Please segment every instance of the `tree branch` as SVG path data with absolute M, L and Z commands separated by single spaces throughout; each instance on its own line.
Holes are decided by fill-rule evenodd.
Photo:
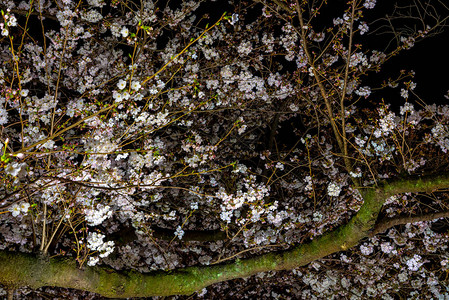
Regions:
M 27 16 L 28 14 L 38 16 L 38 17 L 43 16 L 43 17 L 57 21 L 58 21 L 58 18 L 54 15 L 42 12 L 42 13 L 32 10 L 33 11 L 28 10 L 16 9 L 13 8 L 9 10 L 11 12 L 18 15 Z M 1 10 L 5 11 L 9 8 L 7 6 L 0 4 L 0 8 Z
M 370 235 L 372 237 L 380 233 L 384 232 L 388 229 L 394 226 L 426 221 L 430 221 L 441 218 L 449 217 L 449 211 L 441 211 L 443 212 L 438 212 L 407 217 L 385 218 L 378 222 Z
M 437 176 L 424 176 L 419 178 L 405 179 L 387 183 L 380 187 L 367 189 L 362 191 L 364 202 L 357 214 L 347 223 L 310 242 L 296 246 L 289 250 L 269 253 L 246 259 L 238 259 L 231 263 L 208 266 L 190 267 L 166 271 L 160 271 L 143 274 L 133 271 L 118 271 L 104 267 L 86 267 L 79 270 L 75 261 L 67 259 L 53 259 L 45 260 L 28 254 L 4 251 L 0 251 L 0 283 L 11 288 L 23 286 L 29 286 L 34 289 L 44 286 L 53 286 L 79 289 L 97 293 L 107 297 L 118 297 L 123 298 L 134 297 L 163 296 L 179 294 L 187 295 L 215 283 L 237 278 L 247 277 L 260 272 L 286 270 L 303 266 L 315 260 L 337 252 L 351 248 L 358 244 L 361 239 L 370 236 L 385 199 L 395 194 L 409 192 L 428 192 L 443 188 L 449 188 L 449 173 Z
M 110 268 L 100 267 L 86 267 L 80 270 L 74 261 L 66 259 L 57 259 L 43 260 L 29 254 L 0 251 L 0 282 L 11 287 L 28 285 L 34 289 L 44 286 L 54 286 L 79 289 L 98 293 L 107 297 L 117 297 L 126 298 L 130 297 L 161 296 L 180 294 L 188 295 L 211 284 L 237 278 L 247 277 L 260 272 L 291 269 L 305 265 L 312 261 L 336 252 L 347 249 L 356 245 L 360 239 L 365 238 L 373 226 L 382 205 L 383 192 L 372 189 L 365 193 L 365 202 L 360 210 L 351 220 L 348 224 L 341 226 L 327 234 L 320 237 L 311 242 L 297 246 L 290 250 L 265 254 L 252 258 L 237 260 L 228 264 L 219 264 L 211 266 L 190 267 L 168 271 L 161 271 L 144 274 L 133 271 L 119 272 Z

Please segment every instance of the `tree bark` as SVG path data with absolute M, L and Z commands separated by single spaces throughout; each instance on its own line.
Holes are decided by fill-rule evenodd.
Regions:
M 62 259 L 41 259 L 29 254 L 0 251 L 0 283 L 11 289 L 22 286 L 29 286 L 34 289 L 44 286 L 53 286 L 78 289 L 97 293 L 107 297 L 123 298 L 132 297 L 164 296 L 180 294 L 187 295 L 199 290 L 211 284 L 237 278 L 247 277 L 260 272 L 282 270 L 287 270 L 306 265 L 312 261 L 340 251 L 348 249 L 356 245 L 364 238 L 370 236 L 371 231 L 375 228 L 377 217 L 385 200 L 392 195 L 408 192 L 428 192 L 443 188 L 449 188 L 449 174 L 437 176 L 432 176 L 400 180 L 374 188 L 368 188 L 362 192 L 364 203 L 359 211 L 352 218 L 349 222 L 310 242 L 296 246 L 289 250 L 265 254 L 252 258 L 238 259 L 231 263 L 208 266 L 190 267 L 167 271 L 160 271 L 143 274 L 133 271 L 116 271 L 110 268 L 102 267 L 86 267 L 79 269 L 74 260 Z
M 427 221 L 431 221 L 436 219 L 449 217 L 449 212 L 447 209 L 446 211 L 436 212 L 434 213 L 424 214 L 416 216 L 389 218 L 384 219 L 378 222 L 373 230 L 370 235 L 370 237 L 386 231 L 386 230 L 397 225 L 402 225 L 412 223 Z

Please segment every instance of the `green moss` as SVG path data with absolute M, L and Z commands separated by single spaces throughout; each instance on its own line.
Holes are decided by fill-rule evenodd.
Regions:
M 122 297 L 165 296 L 179 294 L 188 295 L 210 284 L 235 278 L 247 277 L 263 271 L 291 269 L 302 266 L 330 254 L 353 247 L 362 239 L 366 237 L 374 226 L 378 215 L 386 198 L 392 195 L 405 192 L 426 192 L 449 187 L 449 176 L 445 174 L 440 176 L 424 177 L 386 183 L 381 187 L 363 190 L 364 203 L 357 214 L 346 224 L 310 242 L 295 247 L 287 251 L 270 253 L 247 259 L 237 259 L 234 263 L 197 267 L 192 267 L 164 272 L 163 271 L 141 274 L 134 271 L 118 272 L 112 269 L 98 267 L 92 268 L 86 267 L 82 270 L 78 269 L 75 262 L 62 259 L 55 259 L 47 260 L 28 254 L 0 251 L 0 283 L 10 287 L 16 287 L 27 285 L 33 288 L 38 288 L 44 286 L 54 286 L 80 289 L 98 293 L 108 297 Z

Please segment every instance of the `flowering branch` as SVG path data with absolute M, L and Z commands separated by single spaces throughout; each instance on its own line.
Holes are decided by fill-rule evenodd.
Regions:
M 238 259 L 231 263 L 197 267 L 190 267 L 163 272 L 143 274 L 134 271 L 120 272 L 102 267 L 86 267 L 82 269 L 78 269 L 75 262 L 62 259 L 43 260 L 28 254 L 16 253 L 5 251 L 0 251 L 0 282 L 11 287 L 26 285 L 36 288 L 44 286 L 55 286 L 79 289 L 98 293 L 107 297 L 118 297 L 123 298 L 134 297 L 163 296 L 181 294 L 188 295 L 211 284 L 232 279 L 250 276 L 260 272 L 288 270 L 303 266 L 315 260 L 340 251 L 350 249 L 356 245 L 363 239 L 371 235 L 378 215 L 386 198 L 397 193 L 414 192 L 424 192 L 449 187 L 449 173 L 437 176 L 422 177 L 418 179 L 404 180 L 386 183 L 381 187 L 364 190 L 364 203 L 358 212 L 347 224 L 340 226 L 308 243 L 302 244 L 286 251 L 265 254 L 245 259 Z M 447 216 L 447 212 L 443 212 L 433 217 Z

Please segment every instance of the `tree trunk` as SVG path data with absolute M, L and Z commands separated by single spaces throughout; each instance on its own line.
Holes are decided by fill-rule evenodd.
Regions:
M 289 250 L 264 254 L 253 258 L 243 259 L 238 259 L 231 263 L 206 266 L 190 267 L 168 271 L 160 271 L 143 274 L 133 271 L 116 271 L 110 268 L 102 267 L 86 267 L 79 269 L 74 260 L 57 258 L 44 260 L 29 254 L 0 251 L 0 283 L 11 289 L 22 286 L 29 286 L 34 289 L 44 286 L 53 286 L 78 289 L 97 293 L 107 297 L 125 298 L 132 297 L 165 296 L 179 294 L 188 295 L 214 283 L 250 276 L 260 272 L 282 270 L 287 270 L 306 265 L 312 261 L 340 251 L 348 249 L 358 244 L 360 240 L 368 236 L 375 227 L 377 218 L 385 199 L 395 194 L 409 192 L 430 192 L 437 189 L 449 187 L 449 175 L 436 176 L 402 180 L 389 183 L 377 188 L 367 188 L 363 193 L 364 203 L 359 211 L 349 222 L 310 242 L 296 246 Z

